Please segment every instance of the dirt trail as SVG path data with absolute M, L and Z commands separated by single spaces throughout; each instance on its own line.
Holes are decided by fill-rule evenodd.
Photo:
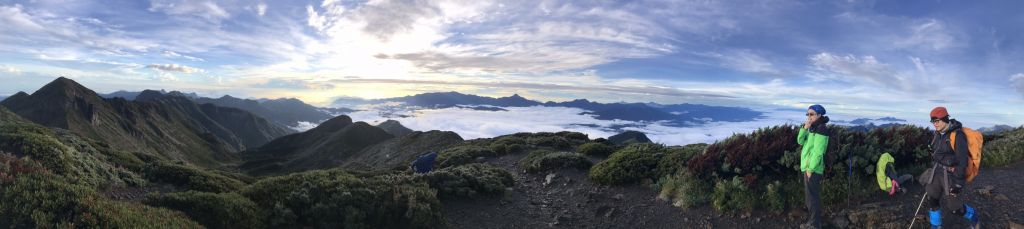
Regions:
M 794 228 L 805 220 L 802 210 L 792 210 L 783 214 L 756 211 L 748 214 L 718 214 L 708 206 L 685 210 L 671 206 L 670 203 L 657 200 L 655 191 L 643 185 L 617 186 L 610 187 L 593 184 L 587 180 L 586 171 L 568 169 L 545 173 L 530 174 L 519 169 L 516 164 L 526 154 L 516 154 L 485 160 L 510 171 L 516 176 L 516 184 L 510 194 L 503 197 L 479 198 L 475 200 L 443 201 L 445 214 L 451 228 Z M 1024 190 L 1024 162 L 1005 167 L 984 170 L 969 187 L 968 203 L 975 205 L 982 213 L 982 219 L 986 228 L 1008 228 L 1009 222 L 1024 223 L 1024 193 L 1015 190 Z M 850 214 L 863 216 L 857 220 L 865 221 L 875 213 L 884 221 L 888 217 L 889 226 L 877 226 L 883 228 L 907 228 L 924 188 L 916 183 L 911 185 L 907 194 L 891 197 L 881 193 L 854 205 L 853 209 L 839 208 L 828 210 L 824 219 L 827 228 L 858 227 L 849 223 Z M 965 222 L 961 217 L 945 216 L 947 228 L 965 228 Z M 988 195 L 979 195 L 976 190 L 990 185 L 995 189 Z M 927 223 L 925 209 L 918 216 L 918 225 L 924 228 Z M 555 174 L 551 182 L 545 185 L 547 176 Z

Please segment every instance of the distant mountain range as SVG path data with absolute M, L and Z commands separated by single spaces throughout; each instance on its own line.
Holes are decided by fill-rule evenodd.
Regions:
M 538 106 L 578 108 L 586 110 L 585 114 L 592 114 L 595 118 L 603 120 L 620 120 L 652 122 L 657 121 L 663 121 L 672 126 L 691 126 L 714 121 L 727 121 L 732 122 L 753 120 L 762 116 L 762 112 L 740 107 L 714 106 L 695 104 L 670 104 L 666 105 L 654 103 L 600 103 L 582 99 L 564 102 L 541 102 L 530 100 L 516 94 L 506 97 L 495 98 L 452 92 L 440 92 L 438 93 L 427 93 L 410 96 L 392 98 L 368 100 L 346 97 L 340 98 L 333 103 L 333 105 L 355 106 L 367 104 L 379 104 L 391 102 L 397 102 L 407 106 L 411 106 L 436 109 L 469 106 L 492 106 L 490 107 L 469 107 L 479 110 L 501 111 L 501 107 L 521 107 Z
M 130 91 L 120 90 L 107 94 L 98 94 L 102 97 L 107 98 L 113 98 L 118 97 L 123 98 L 127 100 L 135 100 L 138 95 L 145 91 L 132 92 Z M 172 95 L 185 97 L 190 99 L 199 98 L 200 96 L 195 93 L 186 93 L 175 91 L 168 92 L 164 90 L 160 90 L 159 93 L 162 94 L 168 94 Z
M 875 122 L 884 123 L 890 123 L 899 122 L 903 123 L 908 121 L 905 120 L 892 117 L 884 117 L 882 118 L 873 119 L 867 118 L 859 118 L 849 122 L 850 124 L 855 125 L 862 125 L 871 124 Z
M 337 114 L 351 112 L 355 110 L 343 108 L 320 108 L 307 104 L 300 100 L 292 98 L 268 99 L 246 99 L 238 98 L 227 95 L 217 98 L 209 98 L 200 96 L 195 93 L 185 93 L 177 91 L 168 92 L 164 90 L 157 91 L 153 90 L 146 90 L 138 92 L 131 92 L 122 90 L 108 94 L 101 95 L 106 98 L 113 98 L 118 97 L 130 100 L 134 100 L 138 99 L 140 95 L 144 96 L 155 96 L 168 95 L 184 97 L 201 104 L 207 103 L 219 106 L 237 108 L 251 112 L 283 126 L 294 127 L 298 126 L 299 122 L 307 122 L 316 124 L 333 117 Z
M 1000 133 L 1014 130 L 1019 127 L 1015 127 L 1007 125 L 994 125 L 996 126 L 978 128 L 977 130 L 987 135 L 992 134 Z
M 23 118 L 44 126 L 66 129 L 82 136 L 101 141 L 116 149 L 131 152 L 143 152 L 206 166 L 218 166 L 238 160 L 237 152 L 262 145 L 270 140 L 294 132 L 289 129 L 243 110 L 196 103 L 181 96 L 165 95 L 147 95 L 141 92 L 137 97 L 146 95 L 145 99 L 130 101 L 121 98 L 105 99 L 93 91 L 72 80 L 61 77 L 44 86 L 32 94 L 20 92 L 4 100 L 0 104 Z

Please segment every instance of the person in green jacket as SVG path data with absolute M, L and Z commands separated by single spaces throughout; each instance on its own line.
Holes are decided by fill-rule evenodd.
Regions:
M 803 126 L 799 131 L 797 138 L 797 143 L 802 146 L 800 157 L 800 169 L 805 185 L 805 202 L 809 213 L 808 222 L 802 225 L 801 228 L 821 228 L 821 209 L 820 186 L 824 168 L 824 155 L 828 146 L 829 136 L 827 126 L 829 119 L 826 115 L 826 109 L 818 103 L 809 107 L 806 114 L 807 119 Z

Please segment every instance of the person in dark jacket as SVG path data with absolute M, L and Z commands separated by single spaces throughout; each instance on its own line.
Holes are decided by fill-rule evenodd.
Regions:
M 805 185 L 805 202 L 809 213 L 808 222 L 802 225 L 801 228 L 821 228 L 821 200 L 820 196 L 821 184 L 824 168 L 824 155 L 827 149 L 829 138 L 828 130 L 826 125 L 829 120 L 828 116 L 824 116 L 826 111 L 823 106 L 816 104 L 809 107 L 806 114 L 807 119 L 804 125 L 799 131 L 797 138 L 797 143 L 802 146 L 800 157 L 800 169 Z
M 945 209 L 955 215 L 965 217 L 969 222 L 972 228 L 980 228 L 979 214 L 976 209 L 964 203 L 963 198 L 966 181 L 966 168 L 969 162 L 968 140 L 962 129 L 962 124 L 955 119 L 951 119 L 945 107 L 935 107 L 930 114 L 930 120 L 936 132 L 931 144 L 933 160 L 935 164 L 931 180 L 926 186 L 927 198 L 930 206 L 929 217 L 932 228 L 942 228 L 941 209 Z M 954 148 L 950 141 L 950 134 L 956 132 L 954 142 L 956 147 Z M 945 202 L 944 207 L 941 202 Z
M 413 171 L 417 174 L 425 174 L 431 171 L 434 163 L 438 155 L 436 152 L 432 152 L 419 156 L 411 165 Z

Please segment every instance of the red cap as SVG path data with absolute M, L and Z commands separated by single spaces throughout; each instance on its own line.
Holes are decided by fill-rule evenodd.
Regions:
M 938 119 L 946 117 L 949 115 L 945 107 L 940 107 L 942 106 L 938 107 L 935 107 L 930 113 L 930 118 Z

